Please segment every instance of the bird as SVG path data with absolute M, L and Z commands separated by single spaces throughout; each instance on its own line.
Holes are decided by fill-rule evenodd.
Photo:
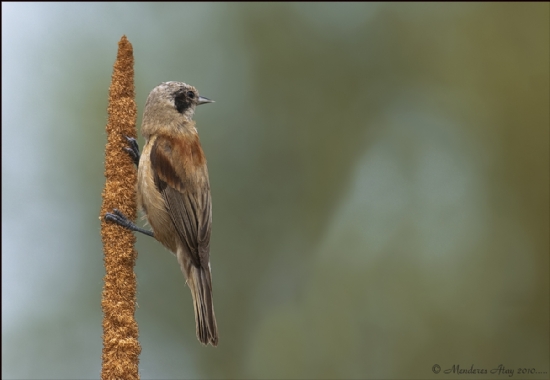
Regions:
M 192 293 L 196 325 L 196 334 L 199 341 L 205 345 L 218 346 L 218 333 L 212 297 L 212 280 L 210 260 L 210 241 L 212 221 L 212 203 L 207 164 L 193 117 L 196 106 L 215 102 L 200 95 L 196 88 L 183 82 L 171 81 L 161 83 L 150 92 L 145 105 L 141 129 L 145 144 L 141 154 L 136 139 L 125 136 L 130 146 L 125 148 L 138 167 L 137 192 L 138 205 L 143 211 L 152 231 L 138 227 L 116 208 L 104 216 L 108 220 L 117 223 L 130 230 L 143 233 L 156 239 L 175 255 Z

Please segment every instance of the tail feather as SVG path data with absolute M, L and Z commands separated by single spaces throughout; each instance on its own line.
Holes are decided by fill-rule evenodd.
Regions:
M 218 335 L 216 321 L 214 312 L 212 294 L 211 275 L 208 269 L 191 265 L 188 281 L 191 291 L 193 300 L 196 324 L 196 332 L 198 340 L 205 345 L 210 344 L 217 347 L 218 339 Z

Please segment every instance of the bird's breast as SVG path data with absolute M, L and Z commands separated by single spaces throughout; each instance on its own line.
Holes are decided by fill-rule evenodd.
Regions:
M 141 154 L 138 170 L 138 204 L 143 210 L 149 223 L 153 229 L 155 237 L 159 241 L 174 253 L 176 250 L 176 244 L 174 240 L 175 235 L 175 231 L 167 209 L 165 199 L 157 188 L 154 179 L 155 174 L 151 165 L 150 157 L 152 148 L 155 141 L 156 137 L 152 136 L 146 143 Z

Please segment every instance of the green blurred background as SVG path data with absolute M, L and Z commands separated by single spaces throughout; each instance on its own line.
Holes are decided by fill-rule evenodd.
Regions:
M 209 166 L 213 201 L 212 266 L 220 342 L 218 349 L 202 347 L 196 339 L 191 297 L 175 258 L 156 241 L 140 235 L 137 242 L 138 320 L 142 347 L 140 371 L 142 378 L 453 378 L 459 374 L 434 374 L 431 366 L 492 369 L 503 363 L 506 369 L 534 368 L 536 372 L 522 378 L 549 378 L 549 3 L 382 4 L 348 3 L 66 4 L 2 3 L 2 378 L 98 378 L 101 365 L 101 294 L 104 271 L 98 219 L 102 191 L 107 95 L 119 39 L 125 33 L 134 46 L 138 124 L 148 92 L 160 82 L 172 80 L 190 83 L 217 103 L 197 109 L 196 120 Z M 506 378 L 489 374 L 477 378 Z

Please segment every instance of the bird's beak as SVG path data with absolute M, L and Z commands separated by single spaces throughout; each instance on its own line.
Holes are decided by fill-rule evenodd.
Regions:
M 214 103 L 214 101 L 209 99 L 205 97 L 199 96 L 198 101 L 198 105 L 209 103 Z

